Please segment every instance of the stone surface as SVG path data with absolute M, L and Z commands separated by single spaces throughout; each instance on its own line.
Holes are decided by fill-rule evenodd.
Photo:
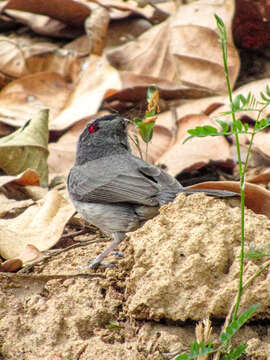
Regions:
M 188 319 L 200 320 L 206 317 L 222 318 L 226 317 L 238 287 L 240 242 L 240 214 L 239 199 L 220 199 L 199 194 L 188 196 L 182 194 L 173 202 L 161 208 L 160 215 L 149 221 L 140 229 L 131 235 L 130 241 L 134 251 L 134 266 L 131 271 L 127 284 L 126 292 L 128 312 L 138 319 L 150 319 L 154 320 L 167 319 L 175 321 L 184 321 Z M 258 215 L 247 209 L 245 213 L 246 231 L 246 249 L 255 247 L 261 251 L 267 252 L 267 247 L 270 243 L 270 220 L 262 215 Z M 259 312 L 266 318 L 270 318 L 270 277 L 266 269 L 252 284 L 244 293 L 240 311 L 244 310 L 252 304 L 260 302 Z M 259 270 L 263 260 L 246 260 L 245 280 Z

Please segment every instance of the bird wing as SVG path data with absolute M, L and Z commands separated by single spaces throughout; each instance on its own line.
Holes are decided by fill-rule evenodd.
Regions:
M 71 170 L 68 179 L 68 189 L 71 197 L 77 200 L 87 202 L 95 202 L 112 203 L 127 202 L 152 206 L 160 205 L 157 195 L 165 189 L 177 193 L 180 185 L 176 180 L 157 167 L 149 164 L 138 158 L 130 154 L 111 156 L 91 161 L 79 166 L 74 166 Z

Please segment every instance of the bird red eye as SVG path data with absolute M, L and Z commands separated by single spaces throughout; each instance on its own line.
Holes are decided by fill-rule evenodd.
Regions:
M 97 131 L 98 129 L 98 128 L 95 124 L 91 124 L 88 129 L 89 134 L 90 133 L 93 133 Z

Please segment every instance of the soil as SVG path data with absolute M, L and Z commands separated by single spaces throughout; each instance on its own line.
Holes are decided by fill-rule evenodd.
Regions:
M 146 360 L 173 359 L 175 355 L 188 350 L 190 344 L 199 336 L 196 324 L 209 317 L 212 321 L 211 341 L 217 340 L 223 323 L 229 311 L 236 294 L 239 268 L 239 201 L 234 199 L 218 199 L 199 194 L 188 196 L 181 194 L 174 202 L 163 207 L 157 217 L 147 222 L 142 228 L 131 234 L 118 248 L 125 253 L 125 258 L 108 257 L 107 262 L 115 263 L 117 267 L 95 270 L 78 270 L 78 266 L 84 266 L 109 244 L 97 233 L 76 236 L 76 242 L 96 238 L 96 243 L 67 250 L 34 267 L 30 273 L 1 274 L 0 291 L 0 359 L 47 360 L 109 360 L 115 359 Z M 245 291 L 241 305 L 241 312 L 254 303 L 260 302 L 260 307 L 253 319 L 236 334 L 234 344 L 248 343 L 245 359 L 269 359 L 270 349 L 269 304 L 270 298 L 269 275 L 266 269 Z M 247 246 L 258 249 L 265 249 L 270 243 L 270 220 L 262 215 L 258 215 L 246 209 L 246 238 Z M 245 272 L 245 281 L 261 267 L 262 260 L 248 260 Z M 66 239 L 68 245 L 75 240 Z

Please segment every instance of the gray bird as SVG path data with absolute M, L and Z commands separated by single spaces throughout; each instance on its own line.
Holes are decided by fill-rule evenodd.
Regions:
M 131 121 L 118 115 L 113 114 L 98 118 L 89 123 L 80 135 L 77 145 L 75 164 L 70 170 L 67 181 L 68 193 L 78 213 L 88 222 L 96 226 L 105 232 L 114 234 L 114 242 L 88 266 L 94 268 L 98 267 L 103 260 L 125 237 L 126 232 L 132 231 L 138 228 L 147 220 L 157 215 L 160 207 L 174 199 L 178 193 L 192 194 L 198 192 L 204 192 L 208 195 L 223 197 L 239 195 L 228 191 L 214 190 L 192 190 L 183 188 L 177 180 L 156 166 L 150 164 L 132 154 L 129 144 L 126 128 Z

